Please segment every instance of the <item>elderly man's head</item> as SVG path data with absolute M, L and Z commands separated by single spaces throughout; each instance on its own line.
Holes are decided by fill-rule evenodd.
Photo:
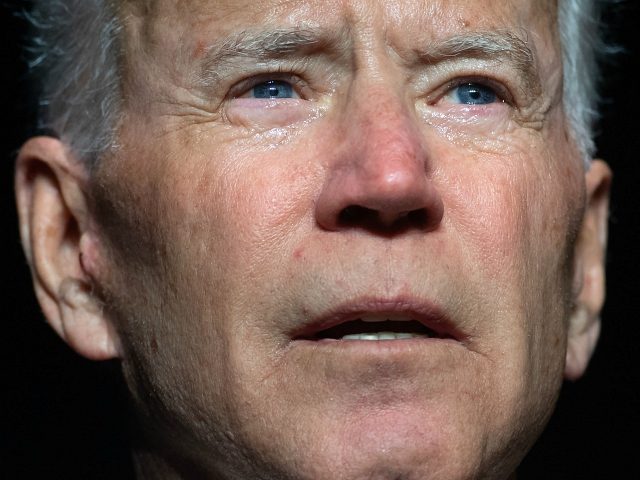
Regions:
M 93 359 L 120 358 L 137 420 L 136 465 L 141 476 L 150 478 L 381 479 L 435 479 L 508 478 L 542 430 L 553 408 L 563 378 L 577 378 L 584 372 L 598 335 L 604 288 L 603 258 L 610 173 L 604 162 L 591 161 L 597 12 L 592 2 L 508 0 L 421 0 L 97 1 L 38 2 L 43 86 L 43 123 L 61 138 L 36 137 L 25 144 L 18 158 L 17 189 L 23 239 L 42 309 L 54 329 L 79 353 Z

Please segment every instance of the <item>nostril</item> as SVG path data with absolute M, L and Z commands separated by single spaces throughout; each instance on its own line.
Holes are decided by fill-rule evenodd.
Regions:
M 338 216 L 338 226 L 341 228 L 362 228 L 374 232 L 380 233 L 384 232 L 391 233 L 397 233 L 411 228 L 424 229 L 428 228 L 429 224 L 429 217 L 427 209 L 423 208 L 400 212 L 390 212 L 386 210 L 380 210 L 372 209 L 358 205 L 350 205 L 341 210 Z
M 406 216 L 409 224 L 414 225 L 420 228 L 425 228 L 428 226 L 429 220 L 426 209 L 422 208 L 408 212 Z
M 377 212 L 368 208 L 356 205 L 351 205 L 346 207 L 339 213 L 338 222 L 341 227 L 346 227 L 371 223 L 376 220 Z

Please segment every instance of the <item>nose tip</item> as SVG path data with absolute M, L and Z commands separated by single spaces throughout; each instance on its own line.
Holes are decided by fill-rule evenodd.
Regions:
M 385 151 L 369 152 L 369 159 L 352 159 L 343 166 L 332 171 L 317 202 L 316 209 L 317 222 L 327 230 L 342 230 L 354 228 L 360 228 L 380 233 L 385 232 L 391 233 L 409 229 L 432 230 L 440 224 L 444 211 L 443 201 L 425 169 L 425 157 L 416 154 L 415 149 L 407 150 L 400 153 L 396 148 Z

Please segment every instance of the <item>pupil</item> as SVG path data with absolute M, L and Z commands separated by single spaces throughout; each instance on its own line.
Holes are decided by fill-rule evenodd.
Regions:
M 458 88 L 456 93 L 458 100 L 462 103 L 470 105 L 477 105 L 493 103 L 497 101 L 497 95 L 491 88 L 481 85 L 470 83 L 471 84 L 462 85 Z
M 253 87 L 253 96 L 256 98 L 268 99 L 283 98 L 291 98 L 293 95 L 293 89 L 291 85 L 284 81 L 272 80 L 268 80 Z

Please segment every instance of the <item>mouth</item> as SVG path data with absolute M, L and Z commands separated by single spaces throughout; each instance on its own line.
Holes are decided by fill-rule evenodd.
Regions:
M 363 317 L 341 323 L 332 327 L 320 330 L 310 335 L 299 337 L 300 339 L 311 340 L 375 341 L 404 340 L 419 338 L 449 338 L 428 327 L 416 320 L 408 318 L 393 320 L 385 317 L 363 316 Z
M 355 342 L 359 341 L 374 342 L 403 341 L 435 339 L 461 340 L 461 336 L 443 312 L 432 305 L 401 302 L 385 302 L 373 301 L 363 305 L 362 303 L 343 306 L 330 314 L 308 323 L 292 335 L 293 340 L 302 340 L 320 342 L 326 341 Z

